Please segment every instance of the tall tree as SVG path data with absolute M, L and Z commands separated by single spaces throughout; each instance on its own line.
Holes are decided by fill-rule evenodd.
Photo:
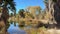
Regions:
M 44 3 L 46 4 L 46 7 L 48 9 L 47 15 L 46 15 L 48 18 L 49 19 L 49 25 L 50 23 L 55 24 L 56 23 L 54 19 L 54 4 L 55 4 L 54 2 L 56 2 L 57 0 L 47 0 L 47 2 Z M 55 1 L 53 2 L 53 1 Z M 45 0 L 46 1 L 46 0 Z M 47 7 L 48 7 L 48 8 Z
M 16 11 L 15 4 L 14 0 L 0 0 L 0 7 L 4 8 L 2 10 L 2 15 L 1 19 L 2 17 L 5 23 L 6 26 L 7 22 L 7 21 L 9 17 L 9 10 L 14 11 Z
M 44 0 L 44 1 L 46 8 L 47 10 L 48 8 L 48 0 Z
M 5 18 L 4 21 L 7 19 L 8 19 L 9 15 L 8 12 L 9 14 L 9 10 L 14 11 L 16 11 L 15 6 L 15 2 L 12 0 L 3 0 L 3 2 L 2 0 L 0 5 L 3 9 L 2 10 L 2 16 Z
M 53 0 L 54 3 L 55 1 L 54 8 L 54 17 L 57 23 L 58 26 L 60 23 L 60 0 Z

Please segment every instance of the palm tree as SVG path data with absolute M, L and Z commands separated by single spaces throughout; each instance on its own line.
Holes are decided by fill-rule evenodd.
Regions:
M 9 10 L 14 11 L 16 11 L 15 4 L 14 0 L 0 0 L 0 7 L 4 8 L 2 10 L 2 15 L 1 19 L 2 17 L 5 23 L 6 26 L 7 22 L 7 21 L 9 17 Z
M 25 18 L 25 16 L 24 11 L 25 13 L 24 9 L 20 9 L 19 11 L 19 15 L 24 18 Z

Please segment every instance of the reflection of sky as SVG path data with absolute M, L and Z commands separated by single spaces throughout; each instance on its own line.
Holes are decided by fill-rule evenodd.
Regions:
M 18 26 L 18 25 L 17 23 L 15 27 L 14 24 L 10 24 L 10 28 L 9 26 L 8 31 L 10 34 L 21 34 L 19 33 L 23 34 L 27 34 L 26 33 L 25 31 L 20 29 Z
M 10 24 L 9 30 L 10 29 L 16 29 L 14 28 L 18 29 L 18 26 L 14 26 L 14 24 Z

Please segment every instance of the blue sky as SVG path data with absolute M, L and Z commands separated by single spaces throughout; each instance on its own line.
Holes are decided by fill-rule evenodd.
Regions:
M 15 3 L 16 1 L 16 8 L 18 10 L 16 10 L 18 13 L 19 9 L 24 9 L 29 6 L 40 6 L 43 10 L 45 7 L 43 0 L 14 0 Z

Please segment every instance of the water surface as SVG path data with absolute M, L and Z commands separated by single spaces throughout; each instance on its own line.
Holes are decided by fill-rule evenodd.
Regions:
M 8 29 L 9 34 L 25 34 L 27 33 L 23 30 L 19 28 L 18 24 L 17 23 L 15 27 L 14 24 L 15 23 L 11 24 L 10 23 L 10 27 Z

